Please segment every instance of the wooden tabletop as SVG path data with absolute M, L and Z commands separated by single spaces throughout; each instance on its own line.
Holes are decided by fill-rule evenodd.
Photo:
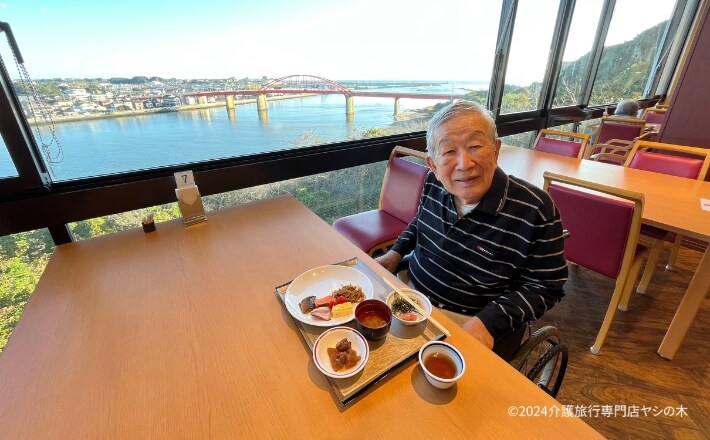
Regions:
M 560 405 L 437 311 L 433 315 L 454 333 L 448 340 L 462 350 L 468 366 L 465 375 L 453 389 L 443 391 L 432 388 L 415 362 L 345 409 L 339 406 L 325 377 L 315 367 L 308 350 L 273 290 L 308 269 L 356 256 L 366 260 L 382 276 L 385 271 L 292 197 L 285 196 L 209 213 L 207 222 L 186 228 L 178 221 L 158 224 L 156 232 L 144 233 L 140 228 L 57 247 L 0 360 L 0 423 L 3 439 L 123 439 L 356 438 L 389 439 L 404 436 L 422 438 L 600 438 L 581 418 L 563 416 Z M 558 416 L 508 416 L 509 407 L 555 410 Z

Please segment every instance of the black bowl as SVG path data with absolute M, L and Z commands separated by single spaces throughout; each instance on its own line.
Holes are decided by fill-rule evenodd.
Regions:
M 375 299 L 369 299 L 359 303 L 356 307 L 354 313 L 356 320 L 356 329 L 369 340 L 376 341 L 385 338 L 390 329 L 392 318 L 392 313 L 390 308 L 385 302 Z

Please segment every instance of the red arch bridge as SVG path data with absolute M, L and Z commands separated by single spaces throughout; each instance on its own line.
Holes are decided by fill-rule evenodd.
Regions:
M 216 91 L 191 93 L 184 95 L 198 98 L 198 102 L 205 103 L 207 97 L 225 97 L 227 110 L 234 109 L 234 97 L 239 96 L 255 96 L 260 119 L 268 119 L 267 96 L 288 95 L 319 95 L 342 94 L 346 99 L 346 116 L 351 119 L 354 115 L 354 97 L 365 97 L 394 98 L 394 116 L 400 112 L 400 98 L 406 98 L 448 100 L 458 99 L 464 96 L 460 94 L 379 92 L 354 90 L 329 79 L 311 75 L 290 75 L 270 81 L 257 90 Z

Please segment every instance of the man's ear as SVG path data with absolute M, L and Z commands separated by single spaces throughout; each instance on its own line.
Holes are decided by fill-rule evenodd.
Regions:
M 500 139 L 496 139 L 495 153 L 496 161 L 497 161 L 502 144 L 501 140 Z
M 425 158 L 426 163 L 430 169 L 437 177 L 438 178 L 436 165 L 433 159 L 428 155 L 426 155 Z

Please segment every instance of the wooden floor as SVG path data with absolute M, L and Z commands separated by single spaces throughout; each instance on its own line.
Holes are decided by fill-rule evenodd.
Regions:
M 571 268 L 565 299 L 535 324 L 535 328 L 544 325 L 553 325 L 560 330 L 562 340 L 570 348 L 570 363 L 557 399 L 562 405 L 585 406 L 601 411 L 603 406 L 636 405 L 639 409 L 639 417 L 623 417 L 623 412 L 607 417 L 601 414 L 583 417 L 586 422 L 605 436 L 612 439 L 710 439 L 710 302 L 710 298 L 706 298 L 678 353 L 672 361 L 665 360 L 655 353 L 701 256 L 697 251 L 682 249 L 676 269 L 672 271 L 663 270 L 671 245 L 667 244 L 646 295 L 634 294 L 628 312 L 618 312 L 603 347 L 601 356 L 592 355 L 589 351 L 604 316 L 613 287 L 613 281 L 580 267 Z M 675 413 L 680 406 L 687 408 L 684 416 L 662 414 L 669 406 Z M 650 408 L 646 416 L 643 412 L 643 407 Z

